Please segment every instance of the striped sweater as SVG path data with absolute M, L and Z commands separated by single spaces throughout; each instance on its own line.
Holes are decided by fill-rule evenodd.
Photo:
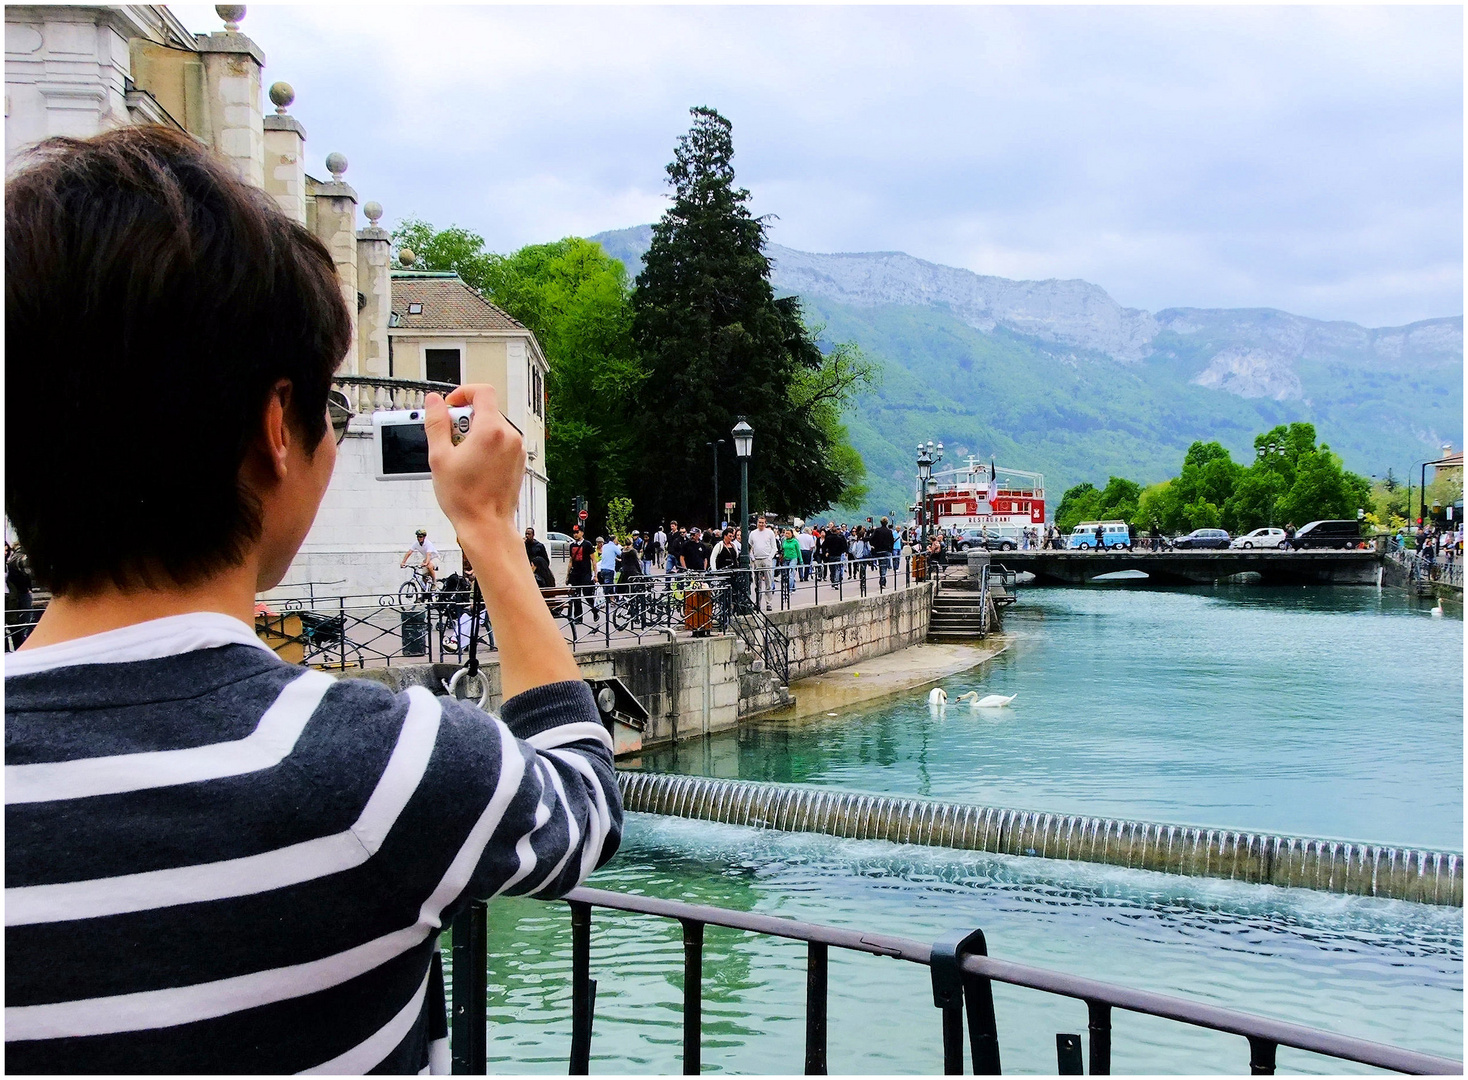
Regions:
M 249 627 L 224 615 L 190 613 L 6 657 L 5 1061 L 10 1072 L 418 1072 L 444 1065 L 442 989 L 436 965 L 438 932 L 467 900 L 506 893 L 555 897 L 575 886 L 617 850 L 622 812 L 607 735 L 584 683 L 546 685 L 508 700 L 498 718 L 415 686 L 406 692 L 287 665 L 259 643 Z

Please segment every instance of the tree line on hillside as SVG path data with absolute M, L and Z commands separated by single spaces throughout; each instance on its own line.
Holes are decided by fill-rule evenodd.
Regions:
M 1194 442 L 1187 452 L 1177 477 L 1146 487 L 1124 478 L 1111 476 L 1103 489 L 1086 482 L 1066 490 L 1056 510 L 1055 524 L 1064 533 L 1083 522 L 1122 520 L 1139 532 L 1156 530 L 1173 536 L 1201 528 L 1223 528 L 1235 536 L 1261 527 L 1299 526 L 1313 520 L 1357 518 L 1358 510 L 1367 510 L 1367 524 L 1392 529 L 1406 522 L 1394 511 L 1387 480 L 1374 486 L 1371 480 L 1345 470 L 1340 459 L 1326 444 L 1317 445 L 1315 428 L 1310 423 L 1292 423 L 1274 428 L 1254 438 L 1255 459 L 1246 465 L 1233 461 L 1227 449 L 1217 442 Z
M 843 409 L 872 382 L 874 366 L 854 343 L 821 343 L 821 328 L 806 326 L 798 297 L 775 298 L 764 250 L 766 223 L 749 212 L 750 192 L 734 185 L 732 125 L 714 109 L 698 107 L 667 168 L 673 203 L 654 228 L 652 244 L 635 283 L 629 283 L 625 267 L 594 242 L 572 237 L 503 255 L 485 251 L 482 237 L 458 226 L 441 229 L 410 219 L 394 232 L 395 248 L 413 250 L 416 268 L 451 271 L 534 332 L 548 361 L 546 452 L 551 526 L 569 528 L 575 496 L 587 497 L 591 528 L 602 529 L 609 503 L 630 498 L 635 521 L 713 524 L 712 476 L 716 452 L 721 466 L 721 502 L 737 499 L 738 472 L 730 431 L 741 416 L 755 431 L 749 478 L 752 509 L 800 517 L 837 505 L 854 509 L 866 498 L 865 467 L 842 422 Z

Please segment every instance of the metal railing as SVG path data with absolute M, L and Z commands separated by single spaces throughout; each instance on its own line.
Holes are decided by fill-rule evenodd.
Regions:
M 594 907 L 679 920 L 684 948 L 682 1073 L 692 1076 L 701 1072 L 703 947 L 705 927 L 710 925 L 804 942 L 808 945 L 804 1074 L 821 1076 L 827 1072 L 828 951 L 832 947 L 929 966 L 935 1006 L 941 1013 L 940 1036 L 946 1075 L 964 1072 L 964 1025 L 967 1021 L 972 1073 L 993 1075 L 1001 1072 L 1000 1042 L 991 987 L 999 982 L 1083 1001 L 1087 1007 L 1090 1071 L 1094 1076 L 1111 1073 L 1112 1009 L 1120 1009 L 1240 1036 L 1247 1040 L 1251 1075 L 1274 1074 L 1277 1048 L 1283 1046 L 1403 1073 L 1447 1075 L 1463 1073 L 1462 1062 L 1184 999 L 989 957 L 982 930 L 962 930 L 931 943 L 716 907 L 579 887 L 563 898 L 570 905 L 572 934 L 570 1075 L 589 1073 L 597 981 L 591 977 L 591 915 Z M 452 922 L 452 1072 L 483 1075 L 487 1064 L 487 927 L 485 902 L 473 901 Z M 1056 1036 L 1059 1073 L 1077 1075 L 1084 1071 L 1080 1036 L 1062 1033 Z M 1217 1071 L 1217 1062 L 1200 1062 L 1199 1072 Z
M 1444 556 L 1431 560 L 1424 558 L 1419 551 L 1398 548 L 1387 551 L 1386 558 L 1403 569 L 1414 584 L 1443 584 L 1463 589 L 1463 564 L 1456 557 L 1448 558 Z

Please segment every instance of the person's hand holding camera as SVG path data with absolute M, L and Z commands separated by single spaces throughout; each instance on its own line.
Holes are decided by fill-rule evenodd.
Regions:
M 457 387 L 446 398 L 430 393 L 425 402 L 428 457 L 436 498 L 456 530 L 466 559 L 475 567 L 500 655 L 501 692 L 503 700 L 543 684 L 580 679 L 580 672 L 533 578 L 526 573 L 526 555 L 516 522 L 525 471 L 526 454 L 522 436 L 499 411 L 495 390 L 485 383 Z M 474 408 L 469 430 L 455 445 L 449 408 L 467 405 Z
M 526 456 L 522 436 L 500 413 L 494 388 L 486 383 L 458 386 L 446 399 L 436 394 L 427 395 L 425 427 L 436 498 L 444 512 L 459 531 L 478 526 L 507 526 L 513 531 L 523 480 Z M 473 406 L 474 414 L 468 433 L 456 445 L 453 441 L 449 406 Z

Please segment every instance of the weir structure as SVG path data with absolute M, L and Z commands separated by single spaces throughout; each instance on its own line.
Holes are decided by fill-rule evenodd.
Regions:
M 995 560 L 1009 570 L 1030 572 L 1041 583 L 1083 584 L 1103 575 L 1126 571 L 1141 571 L 1158 584 L 1207 584 L 1243 573 L 1258 574 L 1263 583 L 1380 585 L 1382 556 L 1373 550 L 1313 551 L 1240 550 L 1130 551 L 1116 549 L 1105 551 L 1036 550 L 1004 552 Z
M 899 796 L 881 796 L 814 787 L 621 770 L 618 777 L 626 810 L 770 829 L 1032 857 L 1100 863 L 1135 869 L 1463 907 L 1463 855 L 1457 853 L 1202 827 L 1028 811 Z

